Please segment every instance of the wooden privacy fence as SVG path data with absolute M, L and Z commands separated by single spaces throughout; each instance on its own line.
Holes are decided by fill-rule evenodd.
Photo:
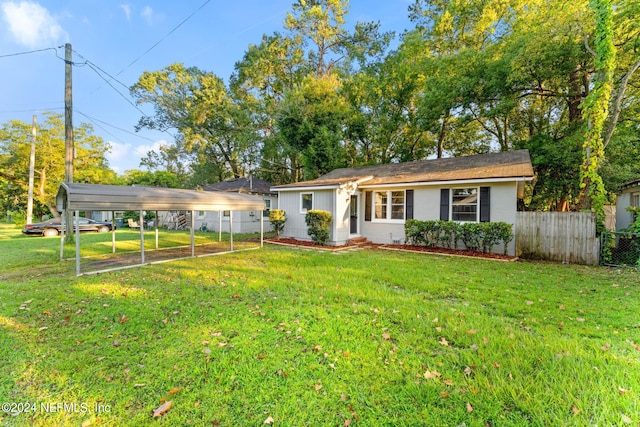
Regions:
M 600 242 L 596 235 L 596 221 L 594 213 L 586 212 L 517 212 L 516 225 L 516 255 L 524 258 L 541 259 L 559 262 L 592 265 L 598 265 L 600 254 Z

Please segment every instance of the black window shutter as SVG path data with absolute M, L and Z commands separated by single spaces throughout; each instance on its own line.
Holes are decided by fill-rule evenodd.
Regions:
M 413 219 L 414 215 L 414 190 L 406 190 L 405 195 L 405 202 L 406 206 L 405 219 Z
M 365 221 L 371 221 L 372 201 L 372 192 L 370 191 L 365 191 Z
M 490 187 L 480 187 L 480 222 L 490 222 Z
M 450 190 L 448 189 L 441 189 L 440 212 L 440 219 L 443 220 L 448 221 L 449 219 L 449 196 Z

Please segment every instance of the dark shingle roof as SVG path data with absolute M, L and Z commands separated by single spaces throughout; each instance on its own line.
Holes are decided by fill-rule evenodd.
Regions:
M 303 187 L 337 186 L 350 182 L 358 181 L 367 186 L 423 182 L 454 181 L 461 180 L 501 178 L 533 178 L 533 171 L 528 150 L 518 150 L 512 151 L 468 156 L 379 165 L 337 169 L 314 180 L 278 186 L 273 189 L 289 189 Z
M 203 186 L 204 191 L 214 191 L 235 192 L 249 194 L 263 194 L 261 195 L 274 194 L 271 190 L 273 184 L 267 181 L 255 177 L 247 178 L 237 178 Z

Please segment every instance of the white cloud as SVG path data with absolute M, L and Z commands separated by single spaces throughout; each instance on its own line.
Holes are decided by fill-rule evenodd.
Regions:
M 131 6 L 128 4 L 121 4 L 120 7 L 123 11 L 126 17 L 127 21 L 130 21 L 131 15 Z
M 16 2 L 12 1 L 8 1 L 1 4 L 3 19 L 7 25 L 7 29 L 19 44 L 31 48 L 45 47 L 48 45 L 55 44 L 68 39 L 68 35 L 54 17 L 48 11 L 38 3 L 27 1 Z
M 149 6 L 145 6 L 141 13 L 141 16 L 146 20 L 148 24 L 152 24 L 154 17 L 154 13 L 153 9 Z
M 126 170 L 140 169 L 140 162 L 142 158 L 146 156 L 149 151 L 159 151 L 160 146 L 168 144 L 165 140 L 159 140 L 151 144 L 145 144 L 134 147 L 129 144 L 126 144 L 113 141 L 109 141 L 111 148 L 109 152 L 106 155 L 110 168 L 119 174 L 123 174 Z

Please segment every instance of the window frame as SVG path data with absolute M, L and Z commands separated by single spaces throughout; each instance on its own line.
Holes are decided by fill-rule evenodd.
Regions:
M 265 210 L 261 211 L 263 212 L 262 215 L 263 217 L 267 218 L 269 217 L 269 213 L 271 209 L 271 199 L 263 199 L 263 200 L 265 203 Z
M 406 190 L 391 189 L 387 190 L 372 190 L 371 213 L 371 221 L 381 223 L 404 223 L 406 220 L 407 207 L 406 206 Z M 393 218 L 393 210 L 394 206 L 402 206 L 402 218 Z M 393 193 L 402 193 L 402 205 L 397 203 L 393 204 L 394 198 Z M 382 205 L 378 200 L 378 194 L 385 194 L 383 196 L 386 201 Z M 377 208 L 380 206 L 381 212 L 385 212 L 385 218 L 379 217 L 378 216 Z
M 454 187 L 450 188 L 449 201 L 449 216 L 450 220 L 460 223 L 480 223 L 480 187 Z M 457 190 L 475 190 L 476 199 L 474 204 L 475 208 L 475 220 L 471 221 L 467 220 L 454 219 L 454 194 Z M 464 212 L 456 212 L 459 214 L 464 214 Z
M 300 195 L 300 206 L 299 204 L 301 214 L 306 214 L 309 210 L 313 210 L 314 208 L 314 192 L 301 192 Z M 304 208 L 304 196 L 306 195 L 310 195 L 311 197 L 311 205 L 310 209 Z

